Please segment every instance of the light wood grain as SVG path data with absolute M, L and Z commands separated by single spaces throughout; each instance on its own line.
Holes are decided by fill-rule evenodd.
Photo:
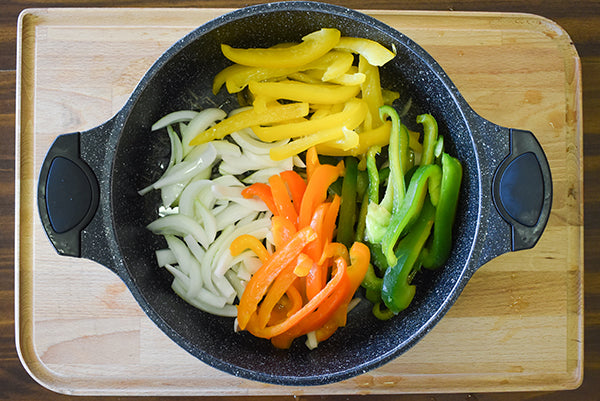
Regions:
M 580 383 L 582 369 L 583 225 L 581 91 L 579 60 L 565 32 L 548 20 L 529 15 L 476 13 L 368 12 L 413 38 L 436 58 L 474 109 L 494 123 L 533 131 L 548 154 L 554 185 L 553 210 L 546 230 L 535 249 L 502 256 L 479 269 L 449 313 L 419 344 L 392 362 L 365 375 L 327 386 L 298 388 L 272 386 L 235 378 L 210 368 L 181 350 L 147 319 L 119 279 L 108 270 L 92 262 L 56 256 L 38 221 L 34 195 L 39 167 L 49 146 L 58 134 L 88 129 L 107 120 L 121 107 L 145 71 L 167 47 L 202 22 L 220 14 L 224 10 L 46 9 L 26 11 L 20 21 L 17 97 L 18 160 L 16 182 L 19 218 L 16 225 L 17 251 L 18 350 L 26 367 L 39 382 L 56 391 L 79 394 L 227 395 L 389 393 L 572 389 Z

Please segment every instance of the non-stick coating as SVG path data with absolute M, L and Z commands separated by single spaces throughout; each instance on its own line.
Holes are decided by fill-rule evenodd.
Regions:
M 469 277 L 472 251 L 477 231 L 479 184 L 477 158 L 470 128 L 456 91 L 439 67 L 430 65 L 431 58 L 401 34 L 363 15 L 338 7 L 304 3 L 295 4 L 283 3 L 235 13 L 207 24 L 184 38 L 162 56 L 142 81 L 125 110 L 125 121 L 116 151 L 111 187 L 113 221 L 120 252 L 130 279 L 132 292 L 145 310 L 162 329 L 181 346 L 202 360 L 222 370 L 251 379 L 284 384 L 320 384 L 347 378 L 378 366 L 403 352 L 418 341 L 454 300 Z M 233 319 L 211 316 L 188 305 L 172 292 L 170 275 L 155 265 L 154 250 L 165 246 L 161 239 L 143 228 L 157 216 L 158 193 L 141 197 L 135 192 L 159 177 L 170 154 L 166 133 L 150 133 L 150 126 L 163 115 L 176 110 L 219 106 L 229 110 L 237 105 L 233 98 L 222 92 L 216 97 L 211 94 L 211 82 L 216 73 L 230 63 L 220 53 L 220 44 L 224 43 L 239 47 L 264 47 L 280 42 L 299 41 L 302 36 L 323 27 L 336 27 L 346 36 L 367 37 L 397 51 L 397 57 L 381 70 L 382 86 L 402 93 L 397 109 L 411 99 L 412 107 L 403 122 L 414 129 L 419 129 L 415 122 L 416 115 L 425 112 L 433 114 L 438 121 L 440 134 L 444 136 L 446 149 L 463 162 L 464 176 L 457 221 L 454 251 L 447 265 L 434 272 L 425 272 L 417 277 L 417 295 L 411 307 L 396 318 L 383 322 L 372 317 L 368 301 L 361 302 L 348 316 L 348 324 L 315 350 L 309 351 L 302 341 L 296 341 L 290 350 L 276 350 L 269 342 L 244 333 L 233 333 Z

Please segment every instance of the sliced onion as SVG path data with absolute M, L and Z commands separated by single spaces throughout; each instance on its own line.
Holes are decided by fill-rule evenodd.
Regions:
M 167 175 L 175 164 L 180 162 L 182 159 L 183 153 L 181 141 L 180 141 L 178 136 L 169 125 L 167 130 L 170 141 L 171 150 L 169 163 L 165 171 L 159 179 L 158 181 Z M 152 190 L 157 188 L 154 185 L 156 182 L 137 192 L 142 196 L 148 193 Z
M 177 260 L 174 254 L 170 249 L 166 248 L 164 249 L 160 249 L 155 251 L 156 260 L 159 267 L 164 267 L 168 264 L 173 264 L 177 263 Z
M 147 228 L 155 234 L 168 235 L 176 235 L 184 238 L 186 235 L 190 235 L 197 241 L 202 244 L 207 242 L 206 234 L 200 224 L 191 218 L 181 214 L 171 215 L 158 218 L 158 219 L 147 225 Z
M 264 202 L 260 200 L 256 199 L 250 199 L 244 198 L 241 193 L 243 189 L 242 187 L 235 187 L 219 185 L 213 184 L 211 188 L 214 195 L 221 198 L 226 199 L 230 201 L 241 205 L 251 210 L 260 211 L 265 211 L 269 209 Z
M 251 215 L 255 214 L 255 211 L 237 203 L 231 202 L 226 208 L 219 211 L 213 210 L 215 214 L 217 225 L 216 227 L 217 231 L 221 231 L 226 227 L 232 225 L 245 218 Z
M 208 303 L 203 300 L 196 297 L 192 298 L 186 296 L 185 289 L 180 281 L 174 280 L 172 287 L 175 293 L 187 302 L 193 306 L 208 313 L 219 316 L 229 317 L 233 317 L 237 316 L 237 309 L 234 305 L 226 304 L 222 307 L 216 307 Z
M 270 143 L 263 142 L 257 138 L 253 131 L 249 128 L 240 130 L 231 134 L 231 136 L 234 140 L 245 152 L 249 152 L 262 155 L 268 155 L 270 151 L 273 147 L 282 146 L 289 142 L 289 139 L 285 140 L 281 140 L 276 142 Z
M 197 147 L 198 152 L 192 151 L 185 160 L 180 163 L 174 165 L 167 174 L 157 181 L 153 186 L 157 189 L 167 185 L 188 181 L 195 175 L 202 170 L 210 168 L 217 156 L 216 149 L 209 142 L 204 148 Z
M 203 191 L 209 189 L 212 184 L 212 180 L 198 180 L 189 184 L 183 191 L 180 198 L 179 205 L 179 209 L 180 213 L 190 217 L 194 217 L 195 215 L 194 204 L 199 194 Z
M 273 168 L 260 169 L 243 179 L 243 183 L 250 185 L 256 183 L 267 183 L 269 178 L 274 175 L 279 174 L 284 170 L 279 167 L 271 167 Z
M 192 147 L 189 146 L 190 141 L 196 136 L 207 129 L 218 121 L 224 119 L 227 114 L 223 110 L 216 108 L 210 108 L 204 110 L 199 113 L 190 121 L 182 132 L 182 141 L 185 154 L 189 153 Z
M 185 243 L 176 237 L 171 235 L 166 235 L 165 238 L 169 247 L 176 257 L 178 263 L 179 269 L 189 277 L 188 286 L 188 295 L 194 294 L 200 290 L 202 286 L 201 267 L 199 262 L 191 253 Z
M 238 278 L 234 271 L 230 270 L 226 272 L 225 276 L 229 281 L 232 286 L 235 290 L 238 297 L 238 298 L 242 299 L 241 298 L 246 286 L 246 282 Z
M 151 130 L 155 131 L 165 127 L 171 125 L 181 122 L 187 122 L 191 120 L 199 114 L 197 111 L 189 110 L 180 110 L 167 114 L 152 125 Z

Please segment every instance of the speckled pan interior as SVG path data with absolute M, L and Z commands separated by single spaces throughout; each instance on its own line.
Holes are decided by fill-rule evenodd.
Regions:
M 123 110 L 105 127 L 109 138 L 100 144 L 94 137 L 82 135 L 82 156 L 90 160 L 97 158 L 114 159 L 97 173 L 104 198 L 99 218 L 114 229 L 112 254 L 97 255 L 93 245 L 87 245 L 82 256 L 103 261 L 119 274 L 149 317 L 179 345 L 203 361 L 219 369 L 248 379 L 287 385 L 314 385 L 334 382 L 366 372 L 400 355 L 422 338 L 451 306 L 473 272 L 480 264 L 477 240 L 482 212 L 481 176 L 488 173 L 480 163 L 473 126 L 481 123 L 473 114 L 439 66 L 419 46 L 397 31 L 363 14 L 336 6 L 306 2 L 292 2 L 257 6 L 233 12 L 202 26 L 179 41 L 161 57 L 144 77 Z M 233 319 L 210 316 L 190 306 L 172 292 L 170 275 L 155 265 L 154 250 L 164 246 L 162 239 L 152 235 L 143 227 L 156 217 L 159 193 L 140 197 L 136 191 L 158 178 L 169 156 L 168 138 L 165 133 L 151 134 L 149 128 L 160 117 L 174 110 L 217 106 L 230 109 L 236 106 L 235 100 L 223 91 L 216 97 L 211 94 L 211 82 L 216 73 L 230 63 L 220 53 L 220 43 L 226 43 L 236 47 L 261 47 L 288 41 L 297 41 L 304 35 L 323 27 L 336 27 L 346 36 L 367 37 L 397 50 L 397 57 L 381 70 L 382 86 L 401 93 L 397 108 L 411 99 L 412 107 L 403 122 L 416 130 L 415 116 L 427 111 L 436 117 L 448 151 L 463 161 L 464 177 L 455 231 L 455 247 L 447 265 L 434 272 L 425 272 L 417 277 L 417 296 L 408 310 L 388 322 L 377 321 L 371 314 L 369 303 L 365 301 L 349 314 L 347 325 L 312 352 L 300 341 L 296 341 L 290 350 L 276 350 L 268 341 L 255 338 L 246 333 L 233 334 Z M 501 140 L 489 149 L 489 155 L 506 155 L 508 145 Z M 94 230 L 106 229 L 93 222 L 84 234 L 93 237 Z

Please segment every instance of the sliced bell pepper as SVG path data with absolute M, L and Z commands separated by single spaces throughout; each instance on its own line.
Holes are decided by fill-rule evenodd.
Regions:
M 390 105 L 380 107 L 379 112 L 382 119 L 391 118 L 391 129 L 388 150 L 388 156 L 390 173 L 384 199 L 379 203 L 378 199 L 369 202 L 366 218 L 366 231 L 367 237 L 371 243 L 379 243 L 389 229 L 391 216 L 398 214 L 405 197 L 405 190 L 404 170 L 408 157 L 408 131 L 402 128 L 397 112 Z M 374 182 L 372 190 L 379 186 L 378 173 L 375 167 L 375 155 L 380 147 L 375 147 L 367 153 L 367 168 L 370 180 Z M 375 195 L 369 197 L 375 199 Z
M 196 134 L 188 145 L 193 146 L 223 138 L 227 135 L 242 129 L 264 124 L 268 124 L 306 116 L 309 111 L 308 103 L 293 103 L 291 104 L 279 105 L 272 107 L 268 107 L 266 111 L 261 112 L 251 109 L 240 112 L 225 119 L 204 131 Z
M 404 176 L 407 170 L 409 142 L 408 130 L 402 128 L 399 117 L 395 109 L 390 106 L 384 105 L 379 110 L 380 118 L 385 121 L 386 117 L 390 117 L 392 124 L 388 150 L 390 169 L 390 180 L 393 190 L 393 208 L 392 213 L 397 213 L 403 201 L 406 190 L 405 185 Z
M 437 141 L 438 133 L 438 126 L 436 121 L 434 117 L 430 114 L 422 114 L 417 117 L 417 123 L 423 124 L 424 129 L 423 152 L 420 165 L 425 165 L 434 163 L 434 149 L 436 145 Z
M 356 219 L 357 178 L 358 172 L 358 160 L 351 156 L 345 158 L 346 171 L 343 180 L 341 201 L 337 234 L 337 241 L 343 244 L 347 247 L 351 246 L 354 240 L 354 227 Z
M 278 275 L 270 286 L 258 308 L 257 316 L 259 328 L 264 328 L 270 320 L 272 311 L 283 296 L 288 290 L 292 284 L 298 277 L 295 273 L 297 265 L 293 263 L 286 266 Z
M 315 60 L 324 55 L 338 43 L 341 35 L 337 29 L 328 28 L 324 28 L 320 30 L 310 33 L 302 38 L 302 43 L 290 46 L 282 47 L 240 49 L 224 44 L 220 45 L 224 56 L 235 63 L 250 66 L 277 68 L 297 67 Z
M 328 244 L 332 242 L 334 233 L 336 226 L 336 222 L 338 215 L 341 202 L 340 196 L 334 195 L 333 199 L 330 204 L 324 218 L 322 235 L 324 244 Z
M 306 170 L 307 180 L 311 181 L 310 180 L 313 174 L 317 167 L 321 165 L 320 161 L 318 157 L 318 154 L 315 147 L 312 147 L 307 150 L 306 155 L 306 160 L 305 162 L 306 166 Z
M 318 308 L 304 318 L 293 327 L 286 331 L 271 338 L 271 341 L 274 346 L 281 349 L 288 349 L 291 345 L 294 339 L 313 331 L 326 324 L 345 299 L 346 294 L 350 291 L 350 285 L 349 280 L 343 280 L 335 292 L 328 297 Z
M 272 160 L 279 161 L 298 154 L 310 148 L 325 142 L 332 141 L 342 138 L 346 135 L 347 128 L 343 127 L 337 127 L 331 128 L 298 138 L 283 145 L 271 148 L 269 153 Z
M 336 266 L 335 273 L 324 288 L 314 297 L 307 302 L 299 311 L 290 316 L 284 321 L 276 325 L 262 328 L 259 327 L 256 308 L 246 321 L 248 330 L 255 336 L 269 339 L 283 333 L 296 325 L 318 308 L 322 303 L 328 299 L 331 294 L 335 293 L 338 288 L 345 282 L 347 286 L 348 280 L 346 262 L 341 258 L 337 258 L 335 262 Z M 240 320 L 238 307 L 238 323 L 242 329 L 247 326 L 242 327 Z M 243 291 L 245 295 L 247 290 Z
M 296 266 L 294 269 L 294 274 L 298 277 L 305 277 L 309 272 L 315 262 L 307 255 L 304 253 L 300 253 L 298 257 L 298 261 Z
M 372 66 L 382 66 L 394 58 L 395 54 L 379 43 L 365 38 L 341 37 L 338 43 L 334 48 L 341 49 L 357 53 L 364 57 Z
M 298 214 L 300 213 L 300 208 L 303 196 L 306 189 L 306 183 L 299 174 L 292 170 L 288 170 L 281 173 L 280 174 L 287 186 L 290 192 L 292 199 L 293 204 Z
M 452 229 L 456 213 L 459 196 L 462 177 L 462 167 L 460 162 L 455 158 L 443 152 L 441 160 L 442 166 L 442 175 L 440 195 L 439 201 L 436 208 L 434 228 L 430 242 L 423 252 L 422 258 L 423 266 L 430 269 L 436 269 L 443 265 L 449 257 L 452 244 Z
M 416 264 L 422 249 L 430 234 L 434 219 L 435 213 L 435 209 L 429 201 L 425 199 L 421 214 L 412 227 L 410 231 L 399 243 L 396 252 L 397 262 L 386 270 L 383 280 L 381 291 L 381 297 L 386 306 L 392 313 L 397 314 L 408 307 L 414 297 L 417 288 L 409 283 L 409 278 Z
M 358 133 L 358 145 L 348 150 L 344 150 L 340 148 L 327 143 L 319 144 L 317 148 L 319 153 L 323 155 L 338 156 L 345 156 L 349 155 L 358 156 L 364 155 L 368 151 L 369 147 L 376 146 L 380 146 L 380 147 L 388 145 L 391 126 L 391 122 L 384 122 L 382 125 L 374 129 L 363 131 Z
M 286 124 L 282 124 L 268 127 L 257 127 L 252 130 L 261 141 L 270 142 L 291 138 L 304 136 L 327 129 L 344 126 L 348 129 L 353 130 L 364 120 L 367 110 L 366 103 L 360 99 L 352 99 L 345 103 L 344 109 L 341 112 L 327 115 L 321 118 L 313 118 L 299 122 Z
M 330 165 L 324 164 L 317 167 L 308 181 L 307 188 L 305 192 L 301 206 L 299 221 L 299 227 L 304 227 L 310 224 L 312 216 L 318 205 L 324 202 L 327 196 L 327 189 L 339 176 L 340 171 L 338 167 Z
M 271 218 L 271 229 L 273 236 L 273 241 L 276 248 L 281 247 L 291 240 L 294 234 L 298 231 L 295 225 L 288 219 L 282 216 L 276 216 L 276 215 Z
M 312 84 L 292 81 L 262 82 L 251 81 L 248 85 L 250 92 L 255 96 L 265 96 L 274 99 L 282 99 L 299 102 L 327 104 L 332 104 L 343 103 L 357 96 L 361 89 L 361 86 L 348 86 L 332 84 Z
M 383 106 L 383 99 L 381 89 L 379 70 L 377 66 L 371 65 L 363 56 L 359 56 L 359 72 L 364 73 L 366 78 L 360 88 L 362 92 L 362 97 L 367 103 L 369 110 L 364 125 L 364 130 L 371 130 L 379 127 L 382 123 L 378 111 L 381 106 Z
M 229 248 L 232 256 L 236 256 L 242 253 L 243 251 L 248 249 L 254 252 L 263 263 L 269 258 L 270 254 L 265 247 L 262 242 L 255 237 L 249 234 L 245 234 L 237 237 L 233 240 Z
M 274 203 L 279 215 L 288 219 L 292 224 L 297 225 L 298 223 L 298 214 L 293 204 L 289 194 L 288 189 L 282 177 L 276 174 L 268 179 Z
M 272 193 L 270 188 L 267 184 L 263 183 L 255 183 L 243 189 L 241 193 L 244 198 L 250 199 L 255 196 L 262 200 L 268 208 L 274 215 L 278 215 L 278 210 L 274 202 Z
M 355 242 L 349 250 L 351 262 L 347 269 L 347 271 L 350 287 L 344 300 L 336 310 L 331 319 L 323 326 L 316 330 L 316 338 L 318 342 L 324 341 L 328 338 L 340 327 L 345 326 L 348 312 L 348 306 L 354 295 L 364 278 L 368 268 L 370 255 L 368 247 L 364 244 L 360 242 Z
M 313 61 L 306 64 L 294 67 L 282 67 L 249 66 L 238 64 L 231 65 L 220 71 L 215 77 L 213 81 L 213 94 L 217 94 L 224 83 L 229 93 L 237 93 L 246 87 L 250 81 L 255 81 L 259 82 L 265 80 L 296 76 L 302 73 L 300 71 L 309 69 L 311 71 L 318 69 L 324 72 L 321 75 L 329 80 L 334 79 L 341 76 L 350 69 L 353 61 L 352 55 L 342 51 L 337 51 L 333 50 Z
M 277 275 L 288 265 L 294 262 L 304 247 L 309 243 L 316 239 L 318 234 L 309 226 L 300 230 L 293 236 L 291 240 L 269 257 L 269 258 L 253 276 L 248 283 L 243 293 L 238 306 L 238 325 L 243 331 L 248 323 L 251 317 L 256 311 L 258 304 Z
M 244 89 L 250 81 L 261 81 L 274 78 L 283 77 L 298 70 L 296 67 L 288 68 L 251 67 L 239 64 L 234 64 L 229 66 L 217 73 L 213 81 L 212 92 L 216 95 L 220 90 L 225 83 L 228 93 L 237 93 Z
M 406 195 L 402 204 L 397 213 L 393 213 L 381 242 L 383 252 L 386 257 L 389 266 L 396 266 L 397 258 L 394 253 L 394 248 L 401 234 L 405 228 L 415 221 L 421 211 L 427 193 L 429 193 L 432 203 L 436 206 L 440 196 L 441 174 L 441 168 L 436 164 L 429 165 L 421 166 L 416 170 L 411 179 Z
M 311 299 L 319 293 L 326 283 L 327 267 L 323 264 L 317 263 L 320 261 L 324 246 L 324 239 L 322 234 L 325 216 L 329 206 L 327 203 L 321 203 L 316 209 L 311 220 L 310 225 L 318 235 L 317 239 L 307 246 L 305 252 L 314 262 L 309 272 L 305 278 L 306 282 L 306 295 L 308 299 Z

